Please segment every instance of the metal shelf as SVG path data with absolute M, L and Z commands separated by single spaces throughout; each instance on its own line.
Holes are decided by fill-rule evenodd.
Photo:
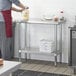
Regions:
M 56 51 L 50 52 L 43 52 L 39 51 L 39 48 L 33 48 L 29 49 L 29 46 L 28 48 L 19 50 L 19 53 L 23 52 L 24 53 L 30 53 L 28 54 L 32 53 L 30 54 L 35 53 L 37 53 L 40 54 L 38 53 L 42 54 L 40 53 L 45 54 L 55 54 L 59 55 L 60 54 L 59 50 L 57 53 Z

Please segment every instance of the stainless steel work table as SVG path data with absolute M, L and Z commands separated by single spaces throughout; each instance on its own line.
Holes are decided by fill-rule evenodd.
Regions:
M 54 36 L 54 39 L 55 39 L 55 51 L 53 51 L 52 53 L 49 53 L 54 55 L 54 59 L 56 60 L 54 61 L 55 67 L 57 65 L 57 56 L 59 55 L 60 57 L 59 57 L 60 59 L 59 60 L 60 62 L 62 62 L 62 26 L 64 24 L 64 21 L 61 21 L 61 22 L 55 22 L 55 21 L 43 21 L 39 19 L 35 19 L 34 20 L 32 19 L 26 22 L 26 21 L 20 20 L 20 21 L 16 21 L 17 25 L 20 25 L 21 23 L 25 23 L 26 29 L 25 30 L 26 30 L 25 34 L 27 34 L 27 29 L 29 27 L 29 32 L 30 32 L 30 25 L 28 27 L 27 24 L 40 24 L 40 25 L 45 25 L 46 24 L 46 25 L 54 25 L 54 31 L 55 31 L 55 34 L 54 34 L 55 36 Z M 29 54 L 30 55 L 31 53 L 43 53 L 43 52 L 41 52 L 38 49 L 35 49 L 35 48 L 30 48 L 30 37 L 29 37 L 29 48 L 21 49 L 21 46 L 19 45 L 19 61 L 21 61 L 21 58 L 23 58 L 21 57 L 21 54 L 23 52 L 25 53 L 25 57 L 27 61 L 27 54 Z M 60 38 L 59 38 L 60 40 L 59 40 L 59 45 L 60 45 L 59 50 L 57 50 L 57 44 L 58 44 L 57 40 L 58 40 L 58 33 L 57 33 L 58 32 L 58 28 L 60 28 L 60 32 L 59 35 L 60 35 Z M 18 36 L 19 36 L 19 42 L 20 42 L 20 31 L 19 31 L 19 35 Z M 47 55 L 48 53 L 46 53 Z M 20 44 L 20 43 L 19 43 Z

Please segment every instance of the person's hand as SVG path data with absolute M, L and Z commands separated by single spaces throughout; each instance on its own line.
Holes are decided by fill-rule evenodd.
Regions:
M 20 12 L 22 12 L 26 9 L 20 9 Z
M 22 12 L 25 10 L 30 8 L 29 7 L 24 7 L 26 8 L 23 8 L 19 11 Z
M 27 7 L 26 5 L 25 9 L 29 9 L 28 5 Z

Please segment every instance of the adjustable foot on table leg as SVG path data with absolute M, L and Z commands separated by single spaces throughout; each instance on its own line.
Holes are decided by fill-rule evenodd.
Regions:
M 21 62 L 21 50 L 19 50 L 19 62 Z
M 25 53 L 25 59 L 27 63 L 27 53 Z
M 56 54 L 54 55 L 55 59 L 54 65 L 57 66 L 57 55 Z
M 60 52 L 60 63 L 62 63 L 62 54 Z

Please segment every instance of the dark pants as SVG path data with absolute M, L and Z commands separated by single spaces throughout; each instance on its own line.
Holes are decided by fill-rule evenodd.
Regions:
M 0 51 L 0 59 L 2 57 L 1 50 Z
M 14 44 L 14 42 L 13 39 L 14 41 L 13 37 L 11 38 L 7 38 L 5 32 L 5 24 L 2 22 L 0 22 L 0 57 L 1 57 L 6 60 L 13 58 L 14 54 L 14 46 L 13 48 Z M 14 31 L 14 30 L 13 29 L 13 31 Z

